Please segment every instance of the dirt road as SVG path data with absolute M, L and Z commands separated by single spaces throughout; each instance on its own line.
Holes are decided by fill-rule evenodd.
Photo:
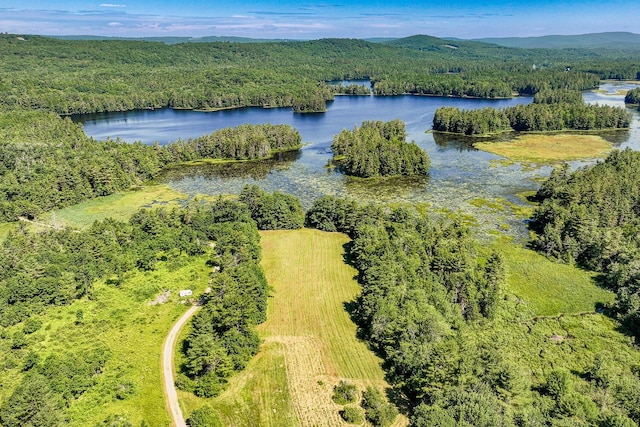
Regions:
M 164 388 L 166 399 L 166 404 L 172 420 L 172 425 L 176 427 L 185 427 L 187 426 L 180 407 L 175 386 L 174 366 L 173 359 L 175 344 L 179 333 L 182 328 L 199 309 L 199 304 L 191 307 L 179 318 L 170 331 L 164 343 L 162 358 L 162 368 L 164 380 Z

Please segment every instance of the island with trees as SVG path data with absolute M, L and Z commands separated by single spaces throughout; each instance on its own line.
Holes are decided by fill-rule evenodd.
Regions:
M 636 88 L 627 92 L 625 96 L 625 103 L 628 104 L 640 105 L 640 88 Z
M 375 177 L 429 175 L 430 160 L 427 154 L 414 143 L 406 143 L 406 133 L 405 124 L 397 119 L 389 122 L 373 121 L 364 122 L 360 127 L 356 126 L 353 131 L 345 130 L 334 137 L 331 147 L 333 154 L 332 163 L 337 164 L 342 171 L 348 175 L 365 178 Z
M 336 94 L 382 96 L 406 95 L 493 99 L 532 95 L 533 103 L 501 109 L 464 110 L 444 106 L 434 113 L 433 130 L 473 136 L 509 132 L 628 129 L 634 118 L 625 108 L 583 103 L 581 91 L 596 88 L 602 78 L 639 79 L 640 63 L 625 49 L 512 49 L 488 43 L 417 36 L 382 42 L 340 39 L 302 41 L 169 43 L 137 40 L 68 40 L 0 33 L 0 344 L 0 424 L 4 426 L 169 426 L 173 422 L 165 408 L 159 355 L 168 330 L 191 304 L 203 305 L 182 333 L 174 356 L 180 402 L 190 426 L 363 424 L 377 426 L 572 426 L 631 427 L 640 425 L 640 185 L 640 154 L 632 149 L 614 150 L 603 159 L 574 169 L 562 165 L 536 183 L 529 205 L 494 202 L 502 217 L 515 217 L 528 237 L 521 243 L 496 223 L 491 233 L 479 233 L 478 222 L 488 219 L 412 201 L 381 203 L 355 192 L 318 188 L 319 197 L 307 204 L 279 188 L 262 188 L 262 160 L 281 152 L 306 152 L 299 131 L 282 124 L 242 125 L 163 145 L 90 138 L 68 115 L 159 108 L 203 110 L 288 107 L 295 113 L 322 113 Z M 350 183 L 365 178 L 429 176 L 432 159 L 418 144 L 408 142 L 405 122 L 368 120 L 333 135 L 332 162 Z M 221 194 L 188 195 L 155 180 L 164 173 L 220 163 L 236 165 L 246 162 L 260 172 L 239 177 L 240 185 Z M 329 82 L 367 78 L 373 86 L 337 86 Z M 626 104 L 638 104 L 639 88 L 625 96 Z

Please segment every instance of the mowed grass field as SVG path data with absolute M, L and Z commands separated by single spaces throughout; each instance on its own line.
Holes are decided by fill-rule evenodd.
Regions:
M 361 290 L 354 278 L 356 271 L 344 261 L 344 245 L 350 241 L 346 235 L 309 229 L 288 231 L 261 231 L 263 254 L 262 264 L 272 291 L 268 306 L 267 321 L 258 327 L 264 341 L 261 350 L 244 371 L 232 378 L 228 389 L 216 399 L 204 400 L 182 394 L 183 406 L 187 413 L 206 403 L 211 404 L 218 412 L 225 426 L 338 426 L 347 425 L 338 414 L 343 407 L 331 401 L 333 387 L 341 378 L 353 383 L 362 389 L 370 385 L 383 389 L 388 388 L 381 366 L 381 360 L 368 349 L 365 343 L 356 338 L 356 328 L 345 307 Z M 407 425 L 406 418 L 399 416 L 396 420 L 396 426 Z

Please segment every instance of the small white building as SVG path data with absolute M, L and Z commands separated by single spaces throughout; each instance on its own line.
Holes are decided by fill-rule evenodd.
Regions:
M 179 291 L 179 295 L 181 298 L 184 297 L 192 296 L 193 294 L 192 290 L 188 289 L 186 290 L 181 290 Z

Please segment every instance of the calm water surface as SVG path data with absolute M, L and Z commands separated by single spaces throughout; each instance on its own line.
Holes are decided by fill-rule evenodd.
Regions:
M 165 109 L 79 116 L 73 119 L 84 124 L 85 132 L 96 139 L 119 138 L 129 142 L 138 141 L 163 144 L 209 133 L 216 129 L 248 123 L 287 123 L 298 129 L 306 145 L 299 153 L 284 155 L 266 162 L 199 166 L 169 172 L 162 179 L 175 189 L 191 195 L 208 194 L 239 193 L 245 184 L 256 184 L 268 191 L 279 190 L 297 195 L 308 208 L 314 199 L 327 194 L 350 197 L 368 201 L 426 203 L 439 211 L 451 211 L 474 216 L 483 232 L 500 231 L 519 237 L 527 237 L 525 222 L 511 213 L 510 209 L 500 210 L 479 206 L 478 199 L 505 200 L 520 205 L 524 203 L 516 194 L 538 188 L 540 179 L 549 175 L 551 168 L 501 162 L 499 156 L 476 150 L 457 137 L 441 137 L 425 131 L 430 130 L 435 110 L 443 105 L 467 109 L 502 107 L 531 102 L 530 97 L 505 100 L 485 100 L 411 96 L 389 97 L 358 96 L 354 97 L 340 96 L 328 104 L 327 112 L 322 114 L 295 114 L 288 108 L 269 109 L 247 108 L 214 112 L 200 112 Z M 330 147 L 333 136 L 343 129 L 351 129 L 365 120 L 391 120 L 396 118 L 403 120 L 407 126 L 408 139 L 413 140 L 430 155 L 432 164 L 430 176 L 424 179 L 391 179 L 383 183 L 350 178 L 325 168 L 331 155 Z M 635 87 L 629 84 L 601 84 L 601 92 L 588 92 L 583 95 L 587 102 L 622 106 L 624 97 L 615 91 Z M 631 131 L 616 132 L 606 137 L 618 146 L 640 149 L 640 116 L 636 111 Z M 573 168 L 590 162 L 574 162 Z

